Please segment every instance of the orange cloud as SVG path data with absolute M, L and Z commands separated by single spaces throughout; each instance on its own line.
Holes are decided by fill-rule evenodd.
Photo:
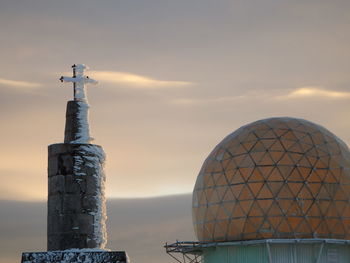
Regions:
M 42 86 L 42 84 L 33 82 L 22 81 L 12 80 L 0 78 L 0 85 L 4 85 L 5 86 L 17 88 L 24 89 L 34 89 Z
M 95 79 L 101 82 L 106 82 L 119 85 L 127 85 L 125 86 L 141 89 L 154 89 L 169 88 L 186 87 L 194 84 L 193 83 L 184 81 L 172 81 L 160 80 L 144 76 L 134 74 L 125 72 L 109 71 L 91 71 L 91 76 Z
M 343 99 L 350 98 L 350 92 L 345 92 L 329 90 L 325 89 L 321 87 L 313 86 L 304 86 L 292 91 L 286 95 L 279 97 L 284 99 L 305 98 L 315 97 L 322 98 Z

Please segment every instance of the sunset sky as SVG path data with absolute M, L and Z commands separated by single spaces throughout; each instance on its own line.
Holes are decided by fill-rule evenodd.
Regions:
M 152 0 L 142 1 L 92 0 L 58 1 L 36 0 L 0 0 L 0 7 L 0 68 L 0 120 L 1 124 L 0 171 L 0 200 L 47 200 L 47 148 L 49 144 L 62 142 L 66 102 L 72 98 L 71 84 L 61 84 L 58 79 L 62 75 L 71 74 L 71 64 L 82 63 L 90 66 L 89 76 L 99 81 L 99 85 L 88 88 L 90 106 L 90 124 L 95 143 L 103 146 L 107 156 L 107 197 L 149 197 L 191 192 L 200 167 L 212 148 L 228 134 L 243 125 L 256 120 L 276 116 L 287 116 L 304 118 L 324 126 L 350 144 L 350 29 L 350 0 L 303 0 L 256 0 L 250 1 L 214 0 Z

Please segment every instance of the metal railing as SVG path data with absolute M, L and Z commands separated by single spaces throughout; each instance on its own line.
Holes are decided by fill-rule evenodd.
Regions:
M 201 247 L 202 247 L 200 242 L 184 241 L 177 241 L 174 243 L 170 244 L 166 243 L 165 245 L 166 253 L 175 260 L 180 263 L 202 263 L 202 251 Z

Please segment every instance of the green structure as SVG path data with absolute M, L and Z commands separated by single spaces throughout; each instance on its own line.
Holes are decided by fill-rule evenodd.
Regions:
M 350 242 L 347 240 L 332 240 L 302 239 L 300 240 L 294 239 L 288 240 L 263 240 L 240 242 L 225 242 L 202 248 L 204 258 L 206 263 L 214 263 L 223 262 L 228 263 L 245 262 L 268 263 L 308 263 L 312 262 L 316 263 L 345 262 L 350 262 Z
M 305 120 L 285 117 L 261 120 L 244 126 L 227 136 L 214 148 L 205 161 L 199 173 L 193 192 L 192 210 L 194 230 L 199 242 L 178 242 L 165 246 L 167 253 L 179 262 L 230 263 L 341 263 L 350 262 L 350 154 L 347 144 L 323 127 Z

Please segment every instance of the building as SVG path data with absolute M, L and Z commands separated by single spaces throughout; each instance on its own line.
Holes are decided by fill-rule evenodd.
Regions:
M 229 263 L 297 263 L 335 263 L 350 262 L 350 153 L 346 144 L 325 128 L 305 120 L 292 118 L 272 118 L 254 122 L 240 128 L 226 137 L 213 150 L 205 161 L 199 173 L 193 192 L 193 223 L 198 242 L 178 242 L 165 246 L 168 253 L 180 262 Z

